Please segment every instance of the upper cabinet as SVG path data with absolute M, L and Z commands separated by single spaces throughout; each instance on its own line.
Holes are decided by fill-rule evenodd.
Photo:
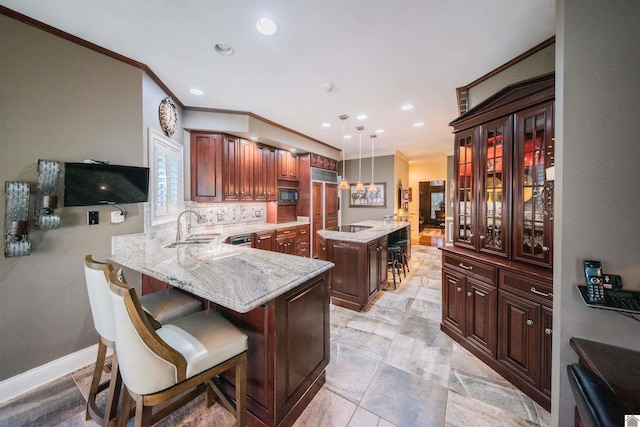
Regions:
M 222 134 L 216 134 L 192 132 L 190 138 L 190 156 L 191 178 L 191 200 L 202 203 L 222 202 Z
M 276 160 L 278 151 L 276 148 L 256 143 L 254 153 L 254 195 L 256 201 L 277 201 L 277 195 Z
M 553 123 L 554 75 L 548 75 L 507 87 L 451 123 L 455 134 L 455 188 L 454 245 L 479 252 L 547 267 L 552 266 L 552 196 L 545 171 L 554 164 Z
M 297 181 L 299 180 L 298 173 L 298 156 L 293 154 L 288 151 L 284 150 L 278 150 L 277 163 L 277 180 Z

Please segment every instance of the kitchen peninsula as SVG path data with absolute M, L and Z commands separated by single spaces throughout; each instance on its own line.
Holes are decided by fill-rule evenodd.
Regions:
M 208 244 L 191 244 L 171 248 L 150 244 L 145 249 L 110 256 L 111 261 L 143 274 L 143 282 L 148 278 L 166 283 L 209 301 L 214 307 L 249 336 L 248 365 L 248 395 L 249 425 L 264 426 L 291 426 L 325 381 L 325 370 L 330 358 L 329 335 L 329 272 L 334 265 L 330 262 L 250 248 L 212 242 Z M 233 396 L 233 375 L 224 375 L 221 380 L 226 391 Z
M 403 221 L 386 221 L 367 220 L 339 227 L 335 229 L 318 230 L 316 238 L 316 252 L 319 258 L 333 262 L 336 266 L 329 274 L 331 286 L 331 299 L 332 303 L 352 310 L 361 311 L 373 298 L 387 281 L 387 246 L 399 240 L 407 240 L 406 254 L 409 258 L 411 251 L 410 234 L 410 223 Z

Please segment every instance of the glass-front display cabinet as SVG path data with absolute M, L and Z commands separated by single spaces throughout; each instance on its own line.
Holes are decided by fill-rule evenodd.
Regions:
M 554 165 L 553 112 L 553 105 L 550 103 L 545 105 L 520 112 L 516 114 L 516 157 L 515 166 L 517 171 L 515 180 L 517 187 L 514 204 L 514 217 L 517 226 L 514 230 L 515 248 L 514 258 L 544 266 L 552 266 L 553 230 L 553 187 L 546 170 Z

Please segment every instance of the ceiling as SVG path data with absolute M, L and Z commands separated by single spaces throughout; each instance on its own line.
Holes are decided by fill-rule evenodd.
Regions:
M 344 144 L 347 157 L 357 156 L 359 148 L 357 126 L 362 126 L 363 157 L 371 154 L 369 135 L 379 128 L 384 130 L 375 141 L 376 156 L 397 153 L 411 161 L 423 161 L 453 150 L 450 123 L 458 114 L 455 88 L 471 82 L 554 35 L 555 31 L 555 0 L 264 0 L 90 0 L 0 0 L 1 5 L 144 64 L 153 71 L 184 106 L 246 111 L 338 148 L 342 148 L 342 123 L 337 116 L 347 113 L 346 132 L 353 137 Z M 274 36 L 264 36 L 256 31 L 256 23 L 261 16 L 277 20 L 279 30 Z M 233 46 L 234 54 L 230 56 L 219 55 L 214 48 L 217 43 Z M 412 110 L 402 111 L 401 106 L 408 103 L 415 105 Z M 204 96 L 189 93 L 192 88 L 202 89 Z M 367 114 L 367 120 L 356 120 L 358 114 Z M 424 123 L 423 127 L 413 127 L 416 122 Z

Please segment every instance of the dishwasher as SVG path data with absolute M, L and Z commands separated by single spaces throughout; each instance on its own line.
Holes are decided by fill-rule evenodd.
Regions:
M 233 245 L 244 246 L 251 247 L 251 236 L 250 234 L 248 235 L 241 235 L 233 236 L 229 238 L 229 243 Z

